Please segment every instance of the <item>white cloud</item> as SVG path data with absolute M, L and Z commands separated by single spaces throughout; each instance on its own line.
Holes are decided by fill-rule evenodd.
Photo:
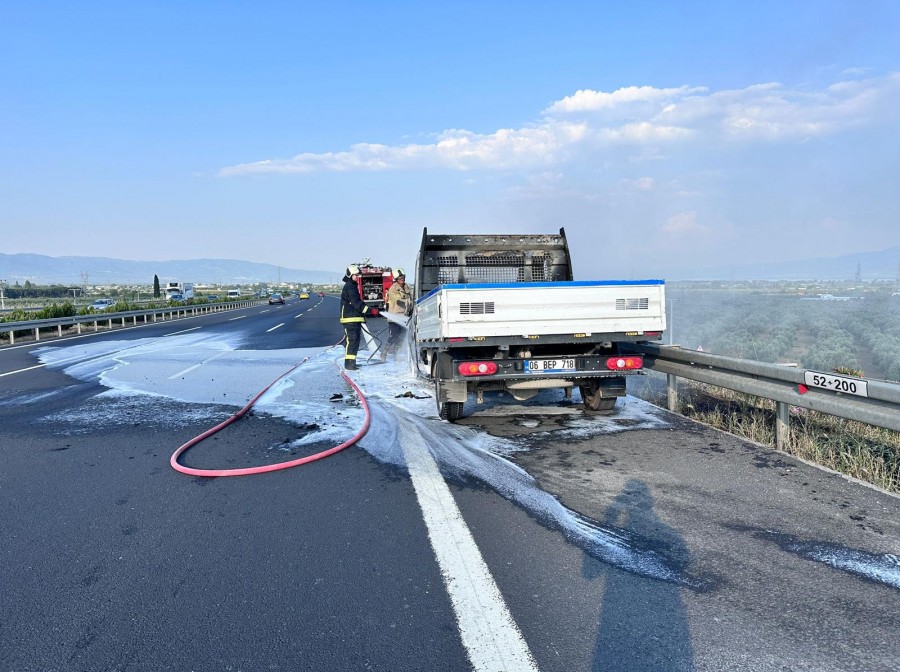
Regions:
M 713 137 L 717 135 L 726 140 L 799 140 L 840 131 L 869 122 L 878 109 L 880 101 L 900 93 L 900 72 L 888 76 L 858 81 L 844 81 L 833 84 L 821 91 L 793 90 L 776 83 L 759 84 L 742 89 L 721 91 L 705 96 L 693 96 L 666 107 L 654 121 L 695 129 Z
M 319 170 L 332 171 L 367 171 L 398 169 L 442 168 L 464 170 L 484 168 L 499 169 L 540 165 L 552 163 L 560 159 L 567 149 L 583 140 L 588 130 L 586 124 L 580 123 L 549 121 L 537 126 L 518 129 L 501 129 L 492 134 L 484 135 L 456 129 L 443 131 L 434 143 L 393 146 L 365 143 L 354 145 L 348 152 L 314 154 L 306 153 L 284 160 L 269 160 L 223 168 L 219 173 L 224 176 L 260 173 L 301 173 Z
M 622 88 L 609 93 L 584 89 L 551 104 L 537 123 L 516 129 L 501 129 L 485 135 L 462 129 L 449 129 L 436 136 L 435 142 L 395 145 L 360 143 L 343 152 L 301 153 L 289 159 L 272 159 L 226 167 L 218 172 L 223 176 L 324 171 L 444 170 L 546 170 L 572 160 L 603 162 L 665 156 L 679 148 L 697 149 L 732 142 L 757 142 L 800 141 L 870 123 L 892 114 L 893 104 L 884 104 L 885 100 L 900 98 L 900 72 L 888 76 L 838 82 L 821 90 L 791 89 L 774 82 L 756 84 L 740 89 L 711 92 L 703 87 L 658 88 L 647 86 Z M 631 148 L 630 156 L 613 155 L 616 148 Z
M 636 144 L 642 144 L 655 141 L 668 141 L 686 138 L 694 134 L 691 129 L 674 126 L 659 125 L 644 121 L 625 125 L 615 128 L 605 128 L 596 133 L 598 137 L 614 142 L 624 142 Z
M 664 233 L 673 235 L 694 234 L 705 233 L 709 229 L 701 225 L 697 222 L 697 211 L 686 211 L 673 216 L 667 219 L 665 223 L 660 229 Z
M 649 192 L 654 190 L 656 186 L 654 178 L 646 176 L 631 180 L 631 179 L 622 180 L 622 184 L 627 187 L 629 187 L 639 191 Z
M 706 87 L 690 87 L 686 86 L 661 89 L 649 86 L 631 86 L 618 89 L 610 93 L 584 89 L 551 104 L 544 112 L 546 114 L 596 111 L 615 107 L 637 102 L 659 102 L 696 93 L 706 92 Z

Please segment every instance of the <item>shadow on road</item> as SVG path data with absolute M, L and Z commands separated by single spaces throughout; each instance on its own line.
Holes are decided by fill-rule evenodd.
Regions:
M 652 580 L 617 570 L 585 554 L 582 574 L 589 579 L 605 578 L 605 587 L 592 666 L 592 670 L 657 670 L 669 672 L 694 670 L 691 637 L 679 586 L 667 582 Z M 603 521 L 606 525 L 628 531 L 665 549 L 671 566 L 683 571 L 687 570 L 689 556 L 683 540 L 673 529 L 662 523 L 653 511 L 653 499 L 647 486 L 639 480 L 630 480 L 610 506 Z

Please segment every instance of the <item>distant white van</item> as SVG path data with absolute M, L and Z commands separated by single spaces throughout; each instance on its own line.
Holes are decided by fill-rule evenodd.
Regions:
M 227 298 L 232 299 L 240 298 L 241 294 L 240 290 L 238 289 L 230 289 L 232 290 L 228 290 L 227 297 Z

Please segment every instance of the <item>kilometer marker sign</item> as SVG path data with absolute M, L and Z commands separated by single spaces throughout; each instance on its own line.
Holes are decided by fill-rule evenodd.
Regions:
M 804 371 L 804 378 L 805 384 L 810 387 L 826 389 L 835 392 L 846 394 L 850 394 L 863 397 L 868 397 L 867 388 L 867 381 L 858 378 L 842 376 L 814 371 Z

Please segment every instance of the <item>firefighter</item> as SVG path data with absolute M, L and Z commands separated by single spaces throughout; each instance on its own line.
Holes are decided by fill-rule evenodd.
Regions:
M 358 368 L 356 363 L 361 334 L 362 326 L 367 315 L 378 316 L 378 309 L 369 306 L 362 300 L 358 283 L 360 272 L 358 265 L 352 264 L 347 268 L 343 278 L 344 284 L 341 294 L 341 310 L 340 323 L 344 325 L 345 335 L 345 369 L 354 371 Z
M 385 306 L 389 313 L 410 316 L 413 308 L 413 300 L 411 292 L 405 281 L 405 273 L 403 269 L 397 268 L 392 271 L 393 283 L 385 296 Z M 389 336 L 386 347 L 383 353 L 382 359 L 386 359 L 388 355 L 397 352 L 403 333 L 403 326 L 390 320 L 389 325 Z

